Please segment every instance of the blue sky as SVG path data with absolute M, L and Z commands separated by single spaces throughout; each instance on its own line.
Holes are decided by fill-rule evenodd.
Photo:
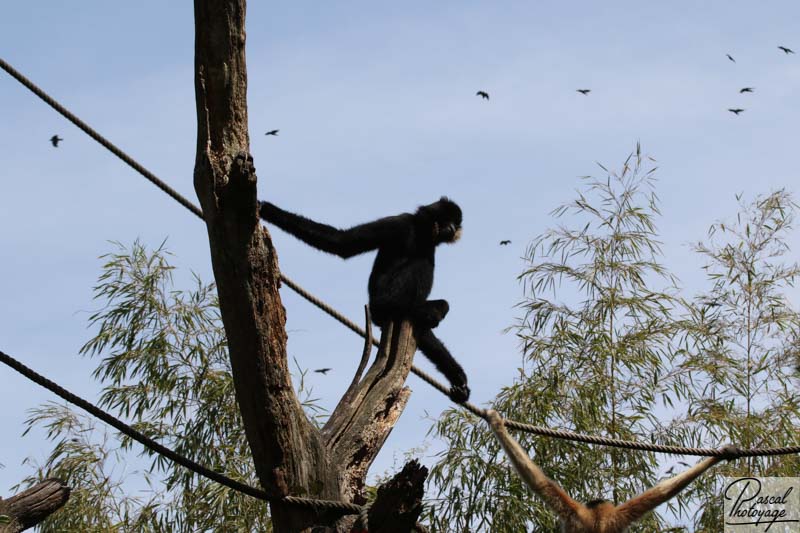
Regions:
M 447 194 L 464 210 L 464 236 L 457 245 L 439 250 L 434 298 L 448 298 L 452 311 L 437 332 L 467 370 L 476 404 L 489 401 L 515 374 L 521 360 L 514 336 L 502 332 L 516 321 L 525 246 L 551 223 L 550 210 L 571 198 L 583 174 L 603 175 L 595 162 L 617 169 L 637 142 L 658 161 L 665 261 L 688 288 L 701 286 L 698 260 L 686 245 L 703 237 L 710 222 L 735 215 L 735 192 L 750 197 L 782 186 L 796 191 L 800 84 L 800 4 L 792 1 L 620 2 L 335 2 L 252 2 L 248 11 L 249 118 L 260 196 L 313 218 L 343 227 L 415 208 Z M 212 280 L 207 239 L 201 223 L 3 73 L 0 77 L 0 348 L 89 399 L 95 399 L 100 386 L 89 377 L 95 363 L 76 354 L 91 334 L 86 325 L 102 254 L 111 250 L 110 239 L 129 244 L 137 238 L 154 247 L 166 238 L 178 267 Z M 193 78 L 193 14 L 190 2 L 15 2 L 4 6 L 0 26 L 0 55 L 194 202 L 192 171 L 196 138 Z M 348 383 L 360 353 L 362 341 L 286 289 L 282 291 L 290 332 L 289 351 L 305 368 L 334 367 L 327 376 L 311 375 L 315 392 L 331 407 Z M 278 230 L 272 230 L 283 272 L 354 319 L 361 319 L 372 255 L 345 262 L 306 247 Z M 0 496 L 27 473 L 23 457 L 43 458 L 49 447 L 40 434 L 20 437 L 27 409 L 54 397 L 8 370 L 0 369 Z M 432 417 L 447 405 L 442 396 L 411 376 L 412 400 L 371 472 L 382 473 L 402 451 L 422 444 Z M 47 141 L 55 132 L 65 139 L 57 150 Z M 725 110 L 730 106 L 747 108 L 738 118 Z M 798 55 L 783 55 L 777 45 L 798 49 Z M 478 89 L 491 93 L 488 103 L 474 96 Z M 756 87 L 755 94 L 739 95 L 743 86 Z M 279 137 L 263 137 L 269 129 L 280 129 Z M 575 93 L 576 88 L 592 88 L 588 97 Z

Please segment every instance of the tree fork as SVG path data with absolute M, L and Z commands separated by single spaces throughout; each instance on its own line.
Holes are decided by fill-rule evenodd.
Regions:
M 256 172 L 249 151 L 246 92 L 247 78 L 245 55 L 245 0 L 195 0 L 195 83 L 197 118 L 197 149 L 193 181 L 207 227 L 213 269 L 219 297 L 221 315 L 227 338 L 236 396 L 258 477 L 264 490 L 277 497 L 288 495 L 347 501 L 361 497 L 367 471 L 406 404 L 410 391 L 404 386 L 415 348 L 410 324 L 402 323 L 387 327 L 382 336 L 382 347 L 372 367 L 334 411 L 333 421 L 322 434 L 308 420 L 293 390 L 286 354 L 285 312 L 279 295 L 280 275 L 276 254 L 267 229 L 260 224 L 257 212 Z M 334 513 L 316 513 L 307 508 L 273 502 L 271 509 L 274 531 L 309 531 L 313 525 L 332 528 L 339 516 Z

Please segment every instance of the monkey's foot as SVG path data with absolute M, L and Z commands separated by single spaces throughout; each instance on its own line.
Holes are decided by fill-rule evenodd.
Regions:
M 460 404 L 468 401 L 471 392 L 468 386 L 466 384 L 462 385 L 456 386 L 451 386 L 450 391 L 448 395 L 452 401 Z
M 445 317 L 449 311 L 449 304 L 445 299 L 427 301 L 417 310 L 415 318 L 417 323 L 431 329 L 435 328 Z

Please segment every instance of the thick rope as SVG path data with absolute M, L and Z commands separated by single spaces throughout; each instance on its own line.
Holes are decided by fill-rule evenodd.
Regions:
M 153 451 L 190 470 L 200 475 L 237 491 L 261 500 L 276 503 L 285 503 L 318 509 L 336 510 L 341 511 L 345 514 L 357 514 L 361 512 L 361 506 L 344 502 L 314 499 L 290 496 L 282 497 L 271 496 L 261 489 L 250 486 L 235 480 L 195 462 L 162 445 L 103 410 L 63 388 L 47 378 L 39 374 L 4 352 L 0 351 L 0 361 L 32 381 L 56 394 L 63 399 L 82 409 Z
M 175 200 L 199 217 L 203 218 L 202 210 L 180 194 L 104 137 L 42 90 L 26 77 L 1 58 L 0 59 L 0 66 L 8 73 L 46 103 L 92 138 L 119 158 Z
M 362 506 L 355 523 L 353 529 L 358 531 L 369 532 L 369 513 L 371 508 L 372 502 L 369 502 L 363 506 Z
M 583 434 L 565 430 L 557 430 L 510 420 L 505 420 L 506 427 L 519 431 L 560 439 L 628 449 L 682 455 L 707 456 L 723 456 L 719 449 L 711 448 L 696 448 L 648 443 Z M 284 277 L 284 282 L 297 293 L 305 299 L 363 338 L 367 338 L 365 330 L 333 308 L 289 279 Z M 755 456 L 780 455 L 800 453 L 800 446 L 789 447 L 740 450 L 739 457 Z M 429 374 L 412 365 L 411 371 L 423 380 L 444 394 L 449 395 L 449 388 L 442 384 Z M 468 402 L 463 402 L 462 406 L 476 416 L 488 421 L 486 410 Z M 373 338 L 373 344 L 379 347 L 379 341 Z
M 730 457 L 731 453 L 720 449 L 686 447 L 670 445 L 663 445 L 581 434 L 566 430 L 557 430 L 518 422 L 511 420 L 506 420 L 505 425 L 516 430 L 549 437 L 574 441 L 628 449 L 680 455 Z M 782 455 L 800 453 L 800 446 L 785 447 L 740 449 L 735 453 L 735 457 L 748 457 Z
M 26 87 L 65 117 L 185 207 L 202 219 L 202 210 L 169 186 L 57 102 L 32 82 L 0 58 L 0 66 Z M 720 450 L 709 448 L 694 448 L 654 444 L 595 436 L 531 425 L 511 420 L 505 420 L 506 427 L 521 431 L 556 438 L 622 448 L 682 455 L 719 456 Z M 334 318 L 348 328 L 364 338 L 366 334 L 362 328 L 327 304 L 307 291 L 281 273 L 281 280 L 301 296 Z M 800 453 L 800 446 L 774 448 L 758 448 L 742 450 L 740 456 L 761 456 Z M 449 388 L 415 366 L 411 366 L 411 371 L 445 395 L 449 395 Z M 485 420 L 487 416 L 485 410 L 469 402 L 459 404 L 475 415 Z M 374 346 L 379 346 L 379 341 L 373 340 Z

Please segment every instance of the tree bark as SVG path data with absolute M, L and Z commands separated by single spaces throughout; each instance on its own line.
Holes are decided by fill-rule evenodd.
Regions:
M 348 394 L 331 418 L 336 420 L 323 434 L 307 420 L 292 386 L 286 355 L 285 312 L 278 292 L 280 281 L 277 257 L 267 230 L 260 224 L 257 213 L 256 176 L 250 155 L 247 116 L 247 77 L 245 59 L 245 0 L 195 0 L 195 81 L 198 128 L 194 183 L 207 226 L 211 258 L 228 345 L 237 400 L 261 486 L 273 497 L 294 496 L 345 501 L 361 498 L 367 470 L 406 404 L 410 392 L 403 385 L 409 371 L 415 347 L 409 324 L 398 324 L 384 332 L 381 349 L 373 365 L 353 395 Z M 314 526 L 333 527 L 342 513 L 316 513 L 312 508 L 271 503 L 274 531 L 309 531 Z
M 245 61 L 244 0 L 195 0 L 195 79 L 198 131 L 194 181 L 207 226 L 213 268 L 218 291 L 222 318 L 227 337 L 237 398 L 258 477 L 264 490 L 277 497 L 289 495 L 333 499 L 340 497 L 337 484 L 331 482 L 334 472 L 327 462 L 324 446 L 319 434 L 306 418 L 292 388 L 286 357 L 285 313 L 278 293 L 279 273 L 276 256 L 266 230 L 258 223 L 255 170 L 248 158 L 249 144 L 246 97 L 247 81 Z M 313 512 L 272 503 L 271 509 L 277 532 L 299 530 L 313 523 Z
M 390 480 L 378 488 L 377 496 L 368 513 L 369 533 L 407 533 L 414 530 L 420 515 L 423 509 L 424 485 L 428 472 L 426 468 L 414 460 L 405 465 L 402 471 L 397 474 Z
M 349 500 L 361 504 L 365 501 L 363 492 L 367 471 L 400 416 L 410 396 L 410 389 L 404 385 L 412 364 L 416 345 L 411 326 L 407 321 L 388 325 L 383 332 L 379 349 L 374 362 L 362 380 L 338 404 L 322 431 L 329 452 L 333 462 L 338 465 L 343 484 L 343 496 Z
M 417 522 L 423 509 L 424 484 L 428 473 L 427 469 L 415 460 L 411 460 L 399 473 L 378 488 L 376 499 L 368 509 L 366 522 L 360 517 L 347 517 L 341 520 L 339 531 L 351 533 L 408 533 L 412 531 L 427 531 Z
M 8 499 L 0 499 L 0 516 L 5 515 L 10 519 L 9 523 L 0 525 L 0 533 L 15 533 L 23 531 L 36 525 L 63 506 L 68 500 L 71 489 L 58 479 L 50 478 Z

